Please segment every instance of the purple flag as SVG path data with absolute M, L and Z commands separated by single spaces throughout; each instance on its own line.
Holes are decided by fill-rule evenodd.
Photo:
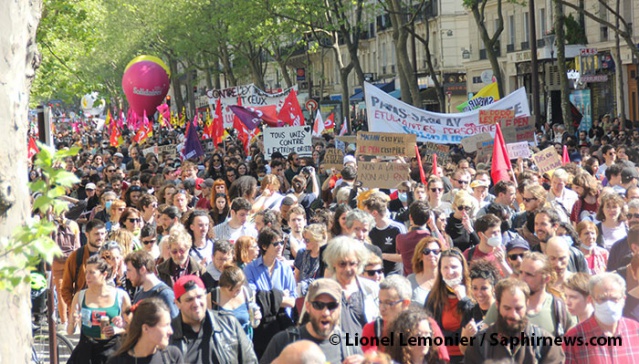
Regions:
M 186 138 L 183 151 L 183 155 L 185 160 L 187 159 L 196 158 L 205 154 L 200 143 L 198 134 L 197 133 L 197 127 L 194 125 L 190 125 Z
M 256 111 L 251 109 L 246 108 L 242 106 L 236 105 L 230 105 L 229 107 L 233 112 L 246 127 L 250 130 L 254 130 L 261 123 L 261 119 L 262 115 Z

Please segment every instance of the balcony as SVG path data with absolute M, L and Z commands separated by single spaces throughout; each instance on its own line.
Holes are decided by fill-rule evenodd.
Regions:
M 542 48 L 545 47 L 545 39 L 537 39 L 537 46 L 538 48 Z
M 513 44 L 508 44 L 507 47 L 507 53 L 510 53 L 515 51 L 515 45 Z
M 528 41 L 524 42 L 521 42 L 521 48 L 522 50 L 526 50 L 530 49 L 530 45 Z

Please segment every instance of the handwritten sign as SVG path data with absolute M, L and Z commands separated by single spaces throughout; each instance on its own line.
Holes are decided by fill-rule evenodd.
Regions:
M 494 109 L 492 110 L 479 110 L 479 123 L 482 125 L 491 125 L 495 124 L 504 120 L 510 120 L 514 119 L 515 115 L 515 111 L 511 109 L 499 110 Z
M 479 163 L 483 163 L 490 162 L 490 161 L 492 157 L 494 146 L 494 140 L 489 140 L 491 141 L 478 142 L 476 146 L 477 150 L 477 158 Z
M 542 175 L 546 173 L 554 170 L 562 166 L 560 155 L 556 151 L 552 146 L 532 155 L 532 157 L 539 170 Z
M 326 149 L 323 160 L 321 164 L 327 169 L 330 168 L 335 169 L 339 171 L 343 168 L 343 164 L 344 154 L 342 150 L 335 148 Z
M 290 126 L 288 127 L 278 127 L 274 128 L 268 127 L 264 127 L 264 155 L 269 157 L 275 152 L 279 152 L 286 157 L 289 153 L 296 153 L 300 156 L 312 156 L 312 143 L 311 126 Z
M 398 184 L 409 179 L 409 165 L 404 163 L 398 163 L 388 162 L 384 163 L 366 162 L 358 162 L 357 180 L 361 182 L 363 187 L 368 188 L 396 188 Z
M 519 117 L 513 119 L 503 120 L 500 124 L 502 131 L 503 136 L 506 143 L 513 143 L 525 141 L 534 141 L 535 127 L 530 117 Z
M 357 140 L 357 138 L 356 136 L 348 135 L 346 136 L 337 136 L 336 139 L 342 141 L 343 143 L 350 144 L 356 144 Z
M 438 160 L 438 165 L 443 166 L 450 161 L 450 146 L 441 144 L 437 144 L 430 142 L 426 142 L 422 148 L 426 153 L 422 161 L 427 162 L 433 163 L 433 154 L 437 154 Z
M 477 143 L 481 143 L 481 142 L 493 140 L 493 136 L 489 133 L 482 133 L 474 135 L 465 138 L 460 141 L 463 147 L 465 152 L 470 153 L 477 151 Z
M 510 159 L 525 158 L 530 158 L 531 152 L 527 142 L 522 142 L 512 143 L 506 144 L 507 151 Z
M 152 153 L 158 156 L 163 155 L 161 154 L 166 153 L 170 156 L 168 157 L 174 158 L 178 155 L 177 146 L 178 145 L 172 144 L 169 145 L 155 146 L 143 149 L 142 152 L 145 157 L 148 154 Z
M 356 145 L 357 144 L 356 154 L 382 156 L 405 156 L 414 157 L 415 153 L 416 135 L 412 134 L 380 133 L 382 132 L 365 132 L 361 131 L 357 133 Z

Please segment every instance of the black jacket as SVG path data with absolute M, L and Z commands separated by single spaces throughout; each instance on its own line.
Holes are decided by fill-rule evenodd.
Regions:
M 253 345 L 246 335 L 240 323 L 230 313 L 207 310 L 201 329 L 212 333 L 209 339 L 210 357 L 204 357 L 202 363 L 227 363 L 231 364 L 238 363 L 258 363 L 257 358 L 253 350 Z M 173 334 L 170 340 L 170 345 L 178 348 L 183 353 L 185 360 L 191 356 L 188 354 L 199 349 L 192 346 L 193 342 L 189 343 L 184 336 L 182 328 L 182 319 L 181 314 L 172 320 L 172 324 Z M 208 353 L 201 353 L 200 358 Z

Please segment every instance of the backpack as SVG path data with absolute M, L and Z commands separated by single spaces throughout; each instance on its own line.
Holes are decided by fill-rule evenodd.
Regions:
M 556 336 L 563 336 L 569 327 L 568 318 L 564 301 L 560 298 L 553 295 L 552 310 L 553 308 L 553 317 L 555 321 L 556 329 Z
M 76 238 L 76 235 L 70 225 L 70 220 L 64 219 L 65 220 L 55 222 L 56 228 L 52 233 L 51 237 L 56 243 L 61 250 L 62 256 L 54 258 L 58 262 L 64 263 L 70 254 L 75 250 L 76 246 L 75 242 Z

